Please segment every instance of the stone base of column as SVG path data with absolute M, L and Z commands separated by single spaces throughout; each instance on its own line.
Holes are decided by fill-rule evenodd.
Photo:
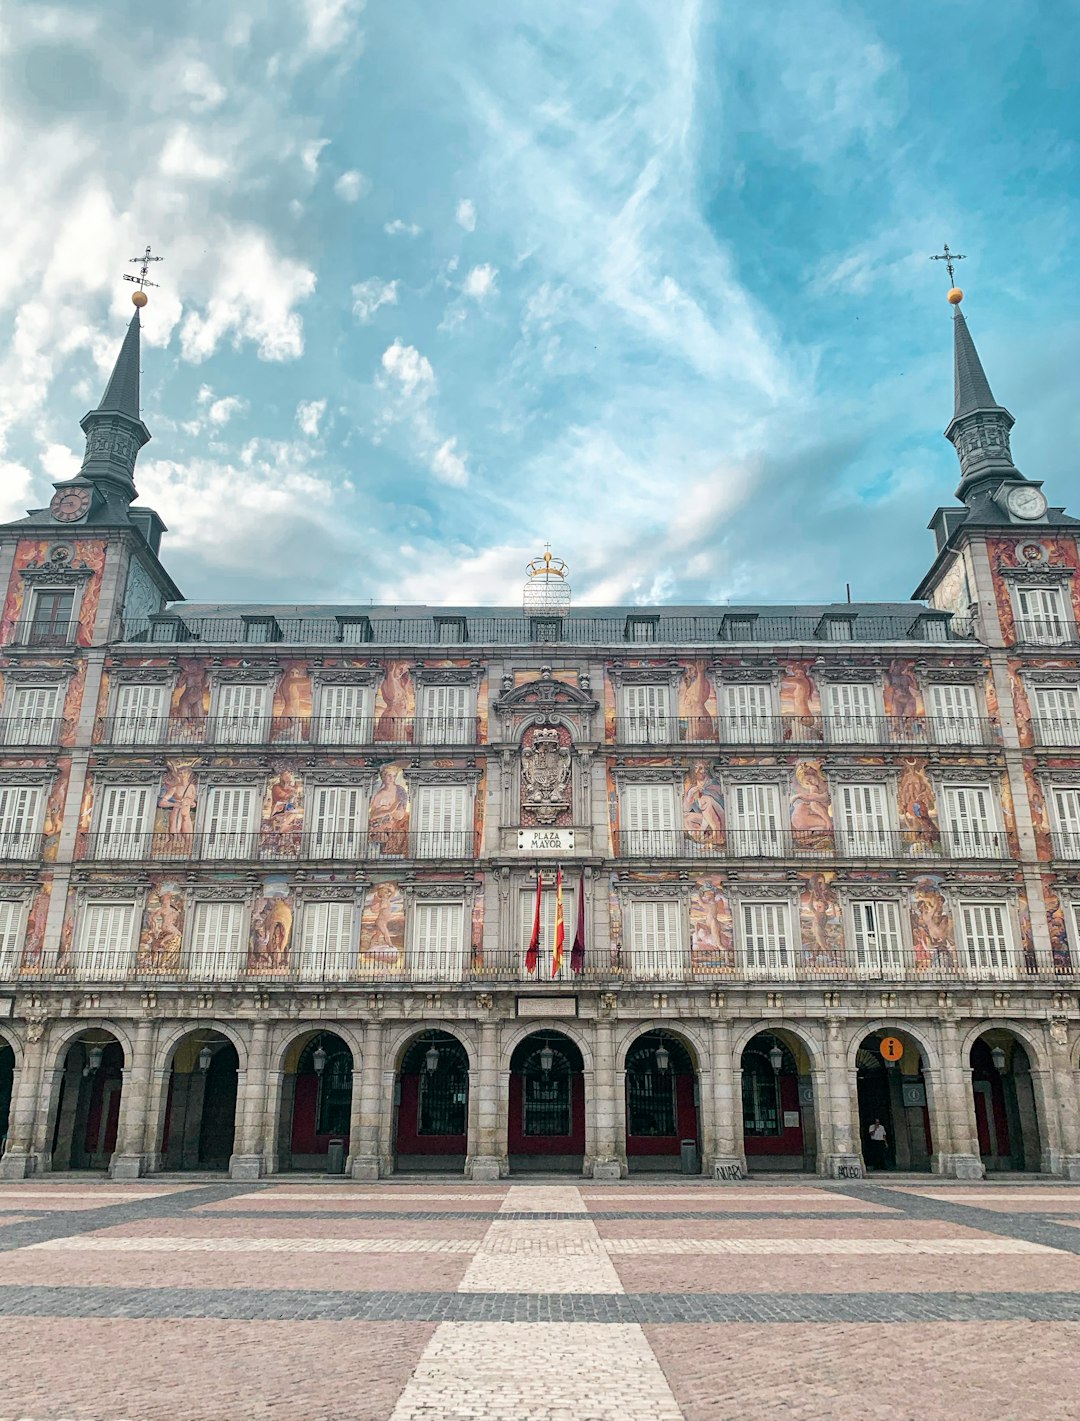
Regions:
M 0 1179 L 7 1180 L 16 1180 L 28 1178 L 37 1171 L 38 1161 L 36 1156 L 30 1153 L 8 1150 L 0 1160 Z
M 477 1155 L 468 1158 L 465 1165 L 464 1173 L 466 1178 L 479 1182 L 492 1182 L 500 1180 L 505 1172 L 500 1159 L 496 1156 Z
M 747 1173 L 745 1162 L 741 1156 L 717 1154 L 706 1158 L 704 1170 L 704 1174 L 714 1182 L 721 1183 L 735 1183 L 746 1179 Z
M 591 1166 L 590 1175 L 594 1180 L 607 1181 L 619 1180 L 627 1176 L 629 1171 L 626 1162 L 615 1158 L 606 1158 L 604 1159 L 594 1159 Z
M 1056 1176 L 1069 1180 L 1080 1180 L 1080 1155 L 1061 1154 L 1054 1152 L 1051 1156 L 1051 1172 Z
M 985 1176 L 985 1169 L 978 1156 L 960 1153 L 942 1154 L 935 1156 L 933 1163 L 933 1172 L 943 1177 L 964 1180 L 982 1180 Z
M 247 1155 L 233 1154 L 230 1159 L 229 1166 L 229 1177 L 235 1180 L 246 1181 L 257 1180 L 262 1178 L 264 1161 L 262 1155 Z
M 146 1173 L 146 1160 L 142 1154 L 122 1154 L 114 1153 L 110 1160 L 108 1171 L 110 1179 L 117 1180 L 133 1180 L 141 1178 Z
M 352 1179 L 362 1181 L 374 1181 L 379 1179 L 381 1175 L 379 1161 L 376 1156 L 368 1155 L 354 1155 L 349 1166 L 349 1174 Z
M 825 1156 L 822 1171 L 827 1177 L 844 1180 L 856 1180 L 864 1178 L 864 1171 L 862 1159 L 859 1155 L 851 1153 L 833 1153 Z

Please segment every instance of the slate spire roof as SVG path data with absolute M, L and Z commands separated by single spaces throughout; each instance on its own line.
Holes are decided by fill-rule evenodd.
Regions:
M 1003 409 L 995 400 L 964 315 L 957 305 L 954 316 L 954 419 L 980 410 Z
M 135 309 L 106 389 L 97 409 L 102 412 L 121 413 L 135 420 L 140 419 L 140 341 L 141 327 L 139 311 Z

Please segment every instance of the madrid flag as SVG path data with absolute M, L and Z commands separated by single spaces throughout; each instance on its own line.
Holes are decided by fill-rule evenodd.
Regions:
M 583 972 L 585 963 L 585 886 L 584 871 L 579 879 L 577 907 L 577 921 L 576 930 L 571 952 L 570 963 L 572 973 L 579 975 Z
M 531 975 L 537 970 L 541 919 L 541 902 L 543 886 L 542 872 L 537 874 L 536 898 L 532 931 L 525 958 L 525 968 L 527 975 Z
M 552 961 L 552 980 L 556 979 L 559 975 L 563 962 L 565 935 L 565 929 L 563 905 L 563 876 L 561 867 L 557 870 L 556 889 L 556 907 Z

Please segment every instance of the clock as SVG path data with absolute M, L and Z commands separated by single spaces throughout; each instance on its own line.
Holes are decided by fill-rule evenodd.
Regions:
M 1013 517 L 1024 520 L 1033 520 L 1041 518 L 1047 510 L 1047 500 L 1039 489 L 1031 485 L 1017 485 L 1010 489 L 1006 498 L 1007 509 Z
M 78 521 L 85 516 L 91 504 L 91 490 L 85 486 L 58 489 L 50 502 L 50 511 L 54 520 L 66 523 Z

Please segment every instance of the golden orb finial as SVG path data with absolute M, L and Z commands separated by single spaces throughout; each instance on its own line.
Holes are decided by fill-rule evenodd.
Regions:
M 140 309 L 146 306 L 149 298 L 143 290 L 136 290 L 131 297 L 133 305 Z
M 957 287 L 953 287 L 948 291 L 947 298 L 950 304 L 957 306 L 962 302 L 964 295 L 963 291 Z

